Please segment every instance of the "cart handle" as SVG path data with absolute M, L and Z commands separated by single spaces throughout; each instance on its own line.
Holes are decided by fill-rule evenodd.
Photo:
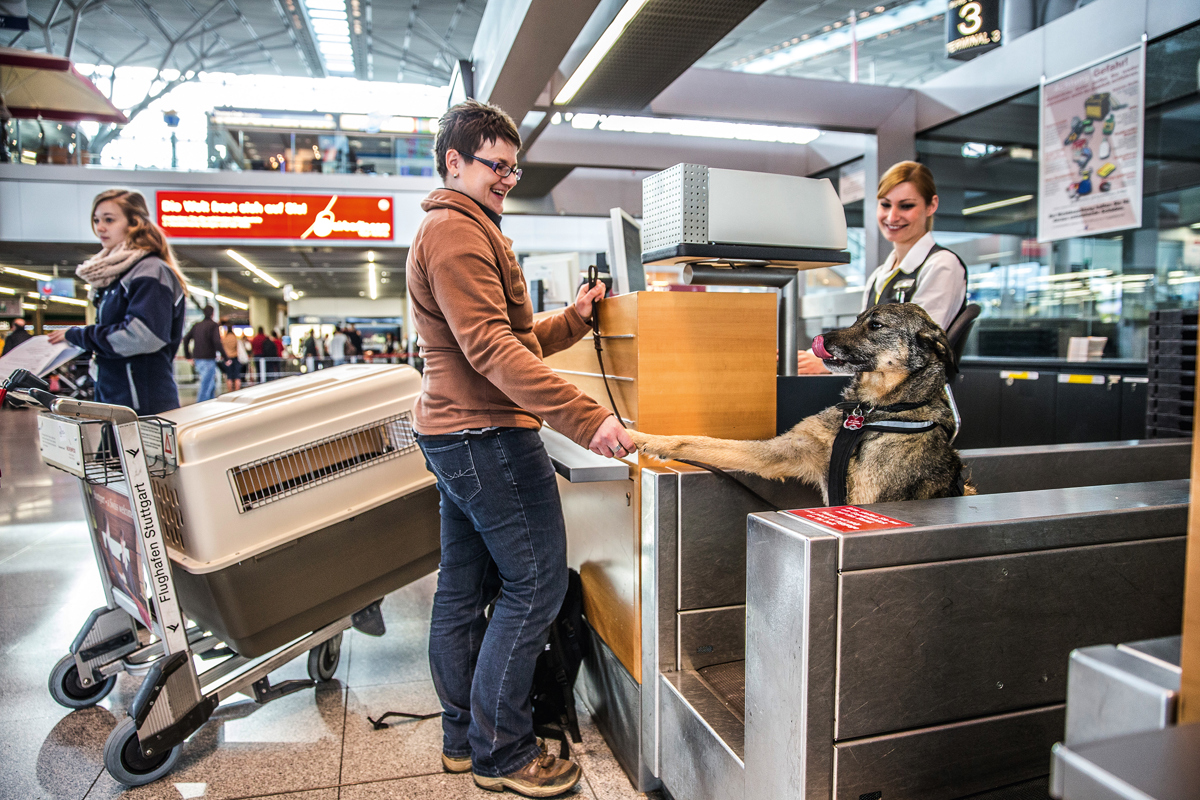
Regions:
M 53 400 L 49 407 L 53 413 L 63 416 L 85 419 L 95 419 L 108 421 L 118 425 L 137 421 L 138 417 L 135 411 L 127 407 L 66 398 L 58 398 L 51 395 Z

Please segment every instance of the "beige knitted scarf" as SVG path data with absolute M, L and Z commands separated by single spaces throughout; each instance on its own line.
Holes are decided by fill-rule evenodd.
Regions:
M 123 240 L 113 247 L 104 249 L 77 267 L 75 275 L 95 288 L 105 288 L 127 271 L 138 261 L 149 254 L 148 250 L 128 248 Z

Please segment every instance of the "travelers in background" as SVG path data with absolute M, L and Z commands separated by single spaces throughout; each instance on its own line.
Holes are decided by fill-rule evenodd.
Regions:
M 192 361 L 199 383 L 197 402 L 203 402 L 215 396 L 217 367 L 224 354 L 219 327 L 213 318 L 215 312 L 213 306 L 207 305 L 203 308 L 204 319 L 194 324 L 183 339 L 184 356 Z
M 253 367 L 257 381 L 265 381 L 264 375 L 269 365 L 262 361 L 262 344 L 267 338 L 263 326 L 258 326 L 256 335 L 250 339 L 250 356 Z
M 349 340 L 346 334 L 340 326 L 335 326 L 334 333 L 330 341 L 329 354 L 334 366 L 346 363 L 347 347 Z
M 124 189 L 111 189 L 97 195 L 91 207 L 91 228 L 102 243 L 102 250 L 77 268 L 76 276 L 92 286 L 91 299 L 96 308 L 96 323 L 50 332 L 50 343 L 67 342 L 94 353 L 96 401 L 129 407 L 140 415 L 150 415 L 180 407 L 173 362 L 182 340 L 187 286 L 163 231 L 154 223 L 142 194 Z
M 261 366 L 259 375 L 260 381 L 267 382 L 277 375 L 280 352 L 275 340 L 264 335 L 259 347 L 259 356 L 258 360 Z
M 346 355 L 356 355 L 361 356 L 365 355 L 363 347 L 363 339 L 361 333 L 359 333 L 353 323 L 348 323 L 345 328 L 345 332 L 353 349 L 353 352 L 348 351 Z
M 318 356 L 317 339 L 314 331 L 310 329 L 307 335 L 304 339 L 301 345 L 301 354 L 305 361 L 306 372 L 310 373 L 314 371 L 316 367 L 316 360 Z
M 13 328 L 4 340 L 3 353 L 11 352 L 12 349 L 33 337 L 25 328 L 25 320 L 22 318 L 16 318 L 12 324 Z
M 228 319 L 223 319 L 222 324 L 223 330 L 221 339 L 224 357 L 222 365 L 225 374 L 230 383 L 231 392 L 240 390 L 242 378 L 242 365 L 238 357 L 239 345 L 238 338 L 234 332 Z
M 273 330 L 270 337 L 276 346 L 278 357 L 282 358 L 287 357 L 288 353 L 284 343 L 278 330 Z

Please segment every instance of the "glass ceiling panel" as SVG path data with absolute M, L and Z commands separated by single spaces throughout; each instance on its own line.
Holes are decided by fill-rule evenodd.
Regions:
M 768 0 L 696 63 L 697 67 L 832 80 L 851 80 L 852 72 L 850 17 L 854 15 L 854 37 L 857 41 L 858 82 L 898 86 L 918 85 L 962 63 L 945 57 L 945 0 L 892 0 L 879 3 L 866 0 L 828 0 L 821 2 L 786 0 Z

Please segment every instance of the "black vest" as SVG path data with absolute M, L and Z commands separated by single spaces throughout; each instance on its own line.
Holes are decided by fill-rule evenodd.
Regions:
M 967 275 L 967 267 L 960 257 L 952 251 L 939 245 L 935 244 L 918 267 L 909 274 L 896 270 L 894 275 L 886 281 L 881 291 L 876 293 L 872 284 L 867 308 L 889 303 L 903 303 L 912 302 L 912 298 L 915 293 L 918 279 L 920 273 L 932 255 L 940 251 L 950 252 L 958 260 L 964 271 L 964 281 Z M 959 311 L 966 306 L 966 291 Z

